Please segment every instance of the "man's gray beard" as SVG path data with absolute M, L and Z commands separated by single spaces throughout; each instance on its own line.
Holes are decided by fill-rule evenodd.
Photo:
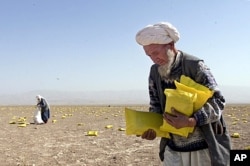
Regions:
M 158 67 L 158 71 L 161 77 L 164 78 L 168 78 L 170 74 L 172 65 L 174 61 L 175 57 L 174 51 L 169 49 L 166 51 L 166 54 L 168 58 L 168 62 L 165 64 Z

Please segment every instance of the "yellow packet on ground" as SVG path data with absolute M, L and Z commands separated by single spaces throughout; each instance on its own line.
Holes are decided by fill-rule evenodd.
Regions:
M 108 129 L 113 128 L 113 125 L 107 125 L 104 127 Z
M 193 113 L 193 104 L 196 99 L 196 94 L 194 94 L 180 90 L 172 89 L 166 89 L 164 92 L 166 96 L 166 103 L 165 112 L 171 114 L 171 108 L 173 107 L 181 113 L 187 115 L 187 116 L 191 116 Z M 160 130 L 175 134 L 182 136 L 187 137 L 189 133 L 193 131 L 193 127 L 186 127 L 178 129 L 177 129 L 169 124 L 164 120 L 163 119 L 163 123 L 161 127 L 160 126 Z
M 169 133 L 160 130 L 160 126 L 161 126 L 163 122 L 163 118 L 161 114 L 156 113 L 152 112 L 147 112 L 132 110 L 134 109 L 125 108 L 126 127 L 126 134 L 129 135 L 141 135 L 146 131 L 149 129 L 152 129 L 157 132 L 156 133 L 157 137 L 164 137 L 169 138 Z
M 25 123 L 23 124 L 18 125 L 18 127 L 26 127 L 28 125 Z
M 87 136 L 98 136 L 98 131 L 88 131 L 87 134 Z

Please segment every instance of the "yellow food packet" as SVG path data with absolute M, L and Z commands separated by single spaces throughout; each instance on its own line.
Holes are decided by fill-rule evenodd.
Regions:
M 169 133 L 160 130 L 160 126 L 161 126 L 163 122 L 163 118 L 161 114 L 156 113 L 152 112 L 147 112 L 132 110 L 134 109 L 125 108 L 126 129 L 126 134 L 129 135 L 141 135 L 146 131 L 149 129 L 154 129 L 152 130 L 156 131 L 156 136 L 159 137 L 164 137 L 169 138 Z
M 171 114 L 171 108 L 173 107 L 181 113 L 187 115 L 187 116 L 191 116 L 193 113 L 193 104 L 197 97 L 197 95 L 192 93 L 186 92 L 181 90 L 171 89 L 166 89 L 164 92 L 166 96 L 166 103 L 165 112 Z M 179 135 L 185 137 L 187 137 L 189 133 L 193 131 L 193 127 L 186 127 L 178 129 L 177 129 L 169 124 L 164 120 L 163 119 L 163 124 L 161 125 L 160 130 L 163 131 Z
M 182 75 L 180 79 L 180 83 L 176 81 L 175 80 L 176 89 L 178 90 L 182 90 L 186 92 L 193 93 L 191 94 L 196 94 L 197 96 L 196 100 L 194 102 L 194 111 L 196 111 L 202 107 L 207 101 L 210 97 L 212 97 L 214 92 L 208 88 L 203 85 L 200 84 L 195 82 L 195 81 L 190 78 L 186 76 Z
M 18 127 L 26 127 L 26 123 L 18 125 Z
M 108 129 L 113 128 L 113 125 L 107 125 L 104 127 Z
M 90 136 L 97 136 L 98 135 L 98 131 L 88 131 L 87 135 Z
M 117 130 L 122 131 L 126 131 L 126 129 L 124 128 L 120 128 Z
M 171 114 L 171 108 L 173 107 L 178 111 L 190 117 L 193 113 L 201 108 L 213 94 L 214 92 L 212 91 L 208 88 L 196 82 L 190 78 L 186 76 L 182 75 L 180 79 L 180 82 L 175 81 L 176 89 L 166 89 L 164 92 L 166 96 L 166 104 L 165 111 Z M 189 133 L 193 133 L 194 127 L 187 127 L 179 129 L 177 129 L 170 125 L 164 120 L 163 125 L 159 128 L 163 131 L 165 131 L 182 136 L 187 137 Z
M 166 96 L 166 101 L 165 112 L 172 114 L 171 113 L 171 108 L 173 107 L 181 113 L 187 115 L 187 116 L 191 116 L 193 113 L 193 104 L 197 97 L 197 95 L 192 93 L 187 92 L 182 90 L 172 89 L 165 89 L 164 92 Z

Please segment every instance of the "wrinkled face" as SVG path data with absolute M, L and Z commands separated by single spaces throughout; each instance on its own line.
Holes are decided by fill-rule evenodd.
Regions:
M 163 65 L 167 63 L 168 63 L 169 59 L 168 61 L 167 50 L 171 48 L 171 45 L 167 44 L 151 44 L 149 45 L 143 46 L 144 52 L 145 50 L 146 55 L 148 55 L 154 63 L 159 65 Z

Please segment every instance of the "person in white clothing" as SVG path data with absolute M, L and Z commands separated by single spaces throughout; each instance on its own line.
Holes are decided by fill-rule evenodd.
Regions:
M 49 118 L 50 118 L 50 107 L 46 99 L 40 95 L 38 95 L 36 96 L 37 100 L 37 106 L 39 111 L 40 109 L 41 118 L 44 123 L 47 123 Z

